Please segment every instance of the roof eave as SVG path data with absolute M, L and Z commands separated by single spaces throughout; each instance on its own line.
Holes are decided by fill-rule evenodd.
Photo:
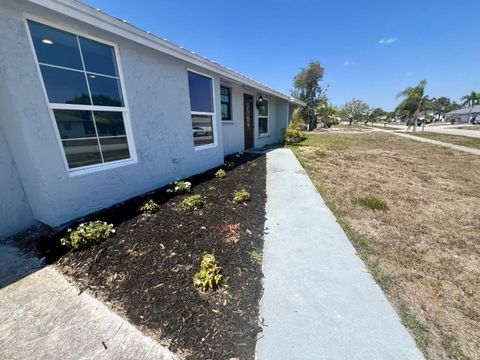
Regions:
M 29 2 L 49 9 L 114 34 L 167 54 L 190 63 L 203 69 L 208 70 L 226 78 L 233 80 L 254 88 L 259 91 L 279 97 L 301 106 L 306 104 L 256 81 L 227 67 L 185 49 L 155 35 L 105 13 L 99 9 L 95 9 L 87 5 L 75 0 L 28 0 Z

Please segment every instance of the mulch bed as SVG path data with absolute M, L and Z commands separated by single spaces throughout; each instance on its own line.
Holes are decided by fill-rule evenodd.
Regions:
M 106 221 L 115 225 L 115 236 L 89 250 L 67 252 L 57 262 L 57 267 L 75 282 L 81 290 L 86 290 L 101 299 L 144 331 L 169 347 L 173 351 L 192 359 L 253 359 L 257 334 L 261 331 L 258 319 L 258 308 L 262 290 L 262 277 L 261 264 L 253 260 L 250 253 L 263 250 L 266 191 L 266 172 L 265 157 L 247 154 L 231 158 L 238 164 L 224 179 L 218 179 L 213 176 L 216 169 L 189 179 L 193 186 L 192 194 L 201 194 L 205 206 L 201 210 L 186 212 L 180 209 L 179 204 L 185 195 L 171 196 L 162 189 L 146 197 L 134 199 L 121 205 L 96 214 L 89 219 Z M 204 252 L 213 253 L 223 270 L 223 282 L 221 287 L 213 292 L 201 293 L 193 287 L 193 276 L 198 270 Z M 63 234 L 55 234 L 43 240 L 42 246 L 47 259 L 52 260 L 63 251 L 55 245 Z M 160 206 L 160 210 L 152 215 L 139 214 L 137 208 L 147 198 L 153 198 Z M 244 188 L 253 196 L 247 204 L 237 204 L 233 202 L 233 193 Z M 240 224 L 235 232 L 235 224 Z

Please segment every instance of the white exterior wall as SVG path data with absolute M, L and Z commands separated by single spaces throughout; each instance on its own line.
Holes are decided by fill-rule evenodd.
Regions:
M 176 178 L 183 178 L 206 170 L 223 163 L 222 129 L 220 113 L 219 79 L 213 73 L 214 81 L 216 110 L 216 123 L 215 132 L 217 147 L 196 151 L 193 144 L 187 69 L 199 70 L 182 61 L 83 24 L 72 19 L 20 1 L 6 0 L 1 3 L 0 20 L 0 49 L 9 49 L 0 51 L 0 68 L 2 93 L 0 107 L 4 113 L 0 120 L 26 194 L 35 218 L 51 226 L 59 226 L 70 221 L 166 184 Z M 133 135 L 138 159 L 138 163 L 71 177 L 67 172 L 43 89 L 26 29 L 23 12 L 31 13 L 51 23 L 68 29 L 118 44 L 122 65 Z
M 223 121 L 223 132 L 224 150 L 226 155 L 245 150 L 244 139 L 244 109 L 243 98 L 244 94 L 251 94 L 254 98 L 254 147 L 261 147 L 265 145 L 281 142 L 284 130 L 287 126 L 288 116 L 288 108 L 289 104 L 287 100 L 282 99 L 268 95 L 262 94 L 262 97 L 269 99 L 269 133 L 266 135 L 258 135 L 258 112 L 255 106 L 255 102 L 259 93 L 246 89 L 239 85 L 231 85 L 227 83 L 221 83 L 232 88 L 232 121 Z
M 10 235 L 34 224 L 34 219 L 20 182 L 14 162 L 7 143 L 0 127 L 0 220 L 0 238 Z M 0 97 L 4 93 L 0 89 Z
M 243 94 L 248 93 L 257 99 L 259 91 L 220 78 L 216 73 L 205 71 L 186 62 L 66 16 L 22 0 L 2 0 L 0 10 L 0 136 L 1 192 L 0 218 L 9 220 L 0 222 L 0 236 L 33 224 L 35 219 L 55 227 L 162 186 L 177 178 L 184 178 L 222 164 L 224 155 L 244 150 Z M 27 30 L 25 16 L 31 15 L 38 21 L 86 36 L 116 44 L 123 76 L 132 134 L 128 141 L 135 144 L 137 161 L 129 164 L 88 173 L 72 175 L 66 169 L 53 115 L 49 109 Z M 200 150 L 194 148 L 192 131 L 187 68 L 213 77 L 215 104 L 214 134 L 216 146 Z M 271 95 L 261 94 L 270 101 L 269 122 L 269 135 L 258 136 L 258 112 L 254 105 L 254 148 L 279 142 L 288 120 L 288 101 Z M 220 109 L 220 83 L 224 81 L 232 88 L 232 122 L 222 123 Z

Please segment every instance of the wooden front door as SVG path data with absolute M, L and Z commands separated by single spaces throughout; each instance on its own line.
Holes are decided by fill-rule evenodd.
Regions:
M 254 129 L 254 110 L 253 106 L 254 106 L 253 102 L 254 100 L 253 96 L 248 94 L 244 94 L 244 127 L 245 149 L 251 149 L 254 145 L 253 141 Z

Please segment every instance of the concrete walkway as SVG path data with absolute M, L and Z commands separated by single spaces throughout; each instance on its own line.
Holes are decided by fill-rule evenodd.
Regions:
M 471 154 L 480 155 L 480 149 L 463 146 L 444 142 L 427 138 L 411 135 L 404 133 L 389 131 L 387 130 L 375 129 L 376 131 L 380 131 L 394 135 L 417 141 L 428 143 L 441 146 L 446 147 Z
M 86 293 L 79 294 L 79 290 L 68 282 L 61 274 L 51 267 L 43 267 L 39 260 L 27 256 L 12 246 L 0 244 L 0 359 L 17 360 L 74 360 L 101 359 L 121 360 L 125 359 L 140 360 L 166 360 L 177 359 L 172 353 L 150 338 L 145 336 L 132 325 L 114 313 L 101 303 Z
M 266 230 L 264 254 L 264 293 L 261 303 L 261 316 L 264 320 L 263 332 L 257 343 L 257 360 L 293 359 L 297 360 L 346 359 L 423 359 L 411 336 L 403 326 L 394 310 L 361 261 L 333 215 L 323 201 L 303 169 L 291 151 L 286 149 L 277 149 L 267 154 L 267 179 Z

